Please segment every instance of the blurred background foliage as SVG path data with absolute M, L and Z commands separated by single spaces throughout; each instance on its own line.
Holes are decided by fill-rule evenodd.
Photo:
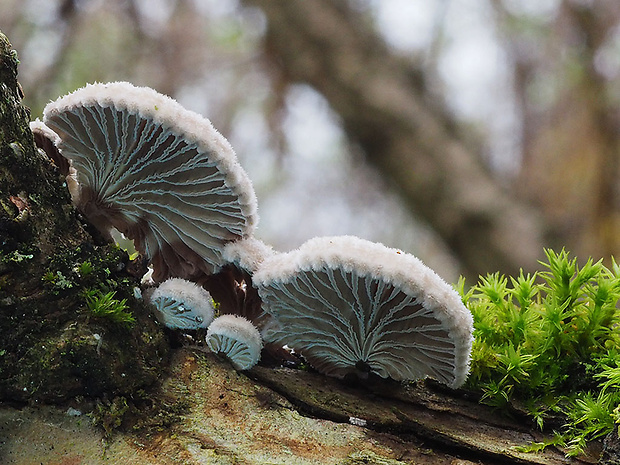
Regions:
M 576 256 L 608 259 L 620 251 L 620 193 L 618 189 L 618 152 L 620 84 L 620 3 L 615 0 L 348 0 L 3 0 L 0 4 L 0 29 L 9 37 L 20 58 L 20 80 L 34 120 L 47 102 L 90 82 L 124 80 L 154 88 L 209 118 L 231 143 L 256 187 L 261 218 L 257 236 L 285 251 L 316 235 L 353 234 L 412 252 L 452 282 L 461 273 L 471 278 L 490 272 L 517 273 L 521 267 L 530 272 L 544 256 L 543 247 L 567 247 Z

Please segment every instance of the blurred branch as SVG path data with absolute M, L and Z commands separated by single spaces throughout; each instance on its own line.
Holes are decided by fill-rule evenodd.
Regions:
M 310 3 L 297 0 L 245 0 L 246 5 L 260 6 L 268 18 L 267 47 L 273 60 L 290 81 L 303 81 L 313 86 L 324 95 L 341 118 L 348 136 L 361 146 L 369 162 L 383 173 L 413 209 L 434 228 L 462 261 L 465 273 L 471 275 L 497 270 L 513 273 L 520 268 L 531 269 L 542 252 L 545 230 L 535 209 L 510 196 L 484 168 L 476 151 L 470 149 L 456 129 L 457 123 L 441 103 L 430 97 L 420 71 L 412 63 L 394 55 L 358 14 L 347 7 L 345 2 L 318 0 Z
M 520 174 L 516 186 L 539 206 L 556 237 L 556 241 L 582 256 L 608 257 L 620 253 L 620 193 L 616 184 L 620 168 L 618 164 L 618 131 L 620 127 L 614 88 L 616 80 L 611 75 L 605 76 L 601 66 L 602 52 L 613 43 L 620 17 L 620 4 L 614 0 L 602 0 L 594 4 L 566 0 L 559 3 L 552 16 L 537 17 L 512 11 L 504 1 L 496 0 L 492 2 L 502 40 L 512 62 L 515 97 L 521 110 L 523 155 Z
M 617 181 L 620 170 L 618 159 L 619 140 L 618 133 L 620 126 L 618 119 L 616 105 L 610 103 L 607 88 L 607 80 L 597 69 L 595 65 L 597 53 L 601 50 L 605 42 L 615 31 L 620 15 L 620 9 L 617 2 L 606 2 L 602 9 L 600 4 L 587 6 L 574 2 L 563 1 L 562 6 L 565 13 L 578 32 L 583 42 L 582 60 L 583 70 L 582 80 L 579 84 L 582 88 L 581 94 L 585 100 L 584 106 L 588 110 L 599 146 L 598 155 L 600 159 L 594 169 L 594 182 L 592 187 L 594 200 L 591 210 L 591 223 L 594 227 L 592 233 L 598 240 L 599 254 L 604 255 L 612 255 L 618 252 L 620 245 L 620 227 L 617 209 L 620 199 L 620 194 L 617 187 Z

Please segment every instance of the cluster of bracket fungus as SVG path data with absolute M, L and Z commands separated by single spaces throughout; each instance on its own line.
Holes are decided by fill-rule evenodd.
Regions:
M 198 285 L 175 279 L 162 283 L 150 297 L 159 321 L 172 328 L 195 329 L 207 327 L 207 345 L 215 352 L 227 356 L 237 370 L 247 369 L 258 362 L 263 344 L 257 325 L 267 343 L 291 347 L 321 373 L 341 378 L 354 373 L 363 379 L 370 373 L 399 380 L 417 380 L 428 376 L 455 388 L 461 385 L 467 376 L 472 339 L 472 317 L 454 290 L 414 256 L 351 236 L 315 238 L 290 253 L 277 253 L 252 235 L 258 220 L 255 195 L 250 181 L 238 162 L 231 147 L 206 119 L 153 90 L 124 83 L 91 84 L 47 105 L 43 121 L 53 132 L 50 137 L 69 163 L 70 190 L 76 207 L 106 236 L 113 227 L 134 241 L 137 250 L 151 261 L 155 283 L 171 278 L 184 278 L 210 289 L 211 295 Z M 210 299 L 219 295 L 226 296 L 219 313 L 232 313 L 214 319 Z M 262 314 L 244 310 L 254 299 Z M 252 322 L 237 315 L 249 315 Z

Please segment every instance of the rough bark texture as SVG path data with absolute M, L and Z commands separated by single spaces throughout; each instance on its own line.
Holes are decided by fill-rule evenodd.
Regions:
M 369 162 L 380 170 L 403 196 L 414 211 L 423 217 L 454 251 L 464 265 L 466 274 L 472 276 L 498 270 L 510 273 L 518 272 L 519 268 L 532 269 L 542 254 L 546 231 L 535 209 L 517 200 L 504 191 L 482 166 L 480 154 L 471 150 L 455 130 L 455 121 L 425 87 L 424 79 L 411 63 L 394 55 L 345 3 L 326 0 L 307 2 L 300 0 L 246 0 L 245 4 L 261 7 L 268 19 L 267 46 L 275 69 L 282 73 L 288 82 L 306 82 L 323 94 L 340 117 L 348 136 L 361 146 Z
M 504 464 L 541 465 L 594 464 L 595 458 L 566 459 L 561 451 L 551 448 L 542 453 L 526 452 L 520 449 L 543 437 L 529 422 L 504 418 L 475 402 L 423 383 L 407 386 L 383 380 L 357 385 L 348 385 L 315 373 L 289 369 L 254 368 L 247 374 L 234 372 L 229 364 L 197 348 L 183 348 L 174 352 L 170 375 L 156 392 L 152 392 L 139 404 L 118 398 L 93 414 L 98 424 L 110 431 L 107 447 L 102 444 L 102 433 L 93 428 L 81 415 L 69 417 L 61 411 L 45 408 L 24 410 L 19 418 L 13 411 L 0 408 L 0 434 L 6 436 L 0 444 L 0 459 L 10 463 L 122 463 L 158 465 L 178 464 L 387 465 L 499 465 Z M 73 404 L 80 412 L 85 407 Z M 22 447 L 25 439 L 31 447 Z

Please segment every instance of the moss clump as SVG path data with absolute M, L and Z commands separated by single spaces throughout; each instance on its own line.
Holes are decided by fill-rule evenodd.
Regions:
M 88 308 L 93 315 L 100 318 L 108 318 L 116 323 L 121 324 L 129 328 L 136 322 L 131 312 L 127 311 L 128 307 L 126 303 L 127 299 L 118 300 L 114 298 L 116 291 L 111 291 L 105 294 L 100 291 L 86 291 L 85 296 Z
M 174 396 L 164 396 L 156 389 L 151 391 L 139 390 L 129 396 L 117 396 L 111 399 L 105 398 L 97 399 L 92 409 L 88 414 L 94 425 L 102 428 L 108 441 L 117 431 L 130 431 L 145 437 L 162 432 L 183 419 L 190 409 L 190 403 L 187 399 Z
M 101 426 L 104 430 L 107 437 L 111 436 L 114 430 L 118 429 L 122 424 L 124 416 L 128 412 L 129 408 L 126 397 L 118 396 L 111 401 L 105 400 L 98 400 L 93 411 L 89 415 L 96 426 Z
M 126 253 L 114 245 L 96 246 L 86 243 L 74 250 L 64 250 L 54 255 L 40 271 L 39 284 L 28 297 L 0 292 L 0 332 L 5 335 L 0 343 L 0 399 L 31 401 L 61 402 L 76 396 L 94 397 L 127 394 L 154 383 L 167 365 L 168 342 L 161 328 L 143 302 L 135 299 L 133 291 L 139 280 L 127 272 L 128 258 Z
M 588 441 L 613 433 L 620 420 L 620 311 L 617 305 L 620 298 L 620 267 L 613 261 L 610 269 L 590 259 L 581 267 L 563 250 L 559 254 L 547 249 L 547 263 L 543 263 L 546 269 L 535 274 L 508 279 L 498 273 L 481 279 L 478 284 L 465 293 L 462 280 L 460 286 L 464 301 L 473 314 L 475 339 L 472 350 L 471 374 L 466 386 L 481 393 L 482 402 L 506 410 L 516 407 L 524 409 L 541 429 L 549 419 L 560 419 L 557 437 L 552 443 L 567 446 L 570 454 L 583 453 Z

